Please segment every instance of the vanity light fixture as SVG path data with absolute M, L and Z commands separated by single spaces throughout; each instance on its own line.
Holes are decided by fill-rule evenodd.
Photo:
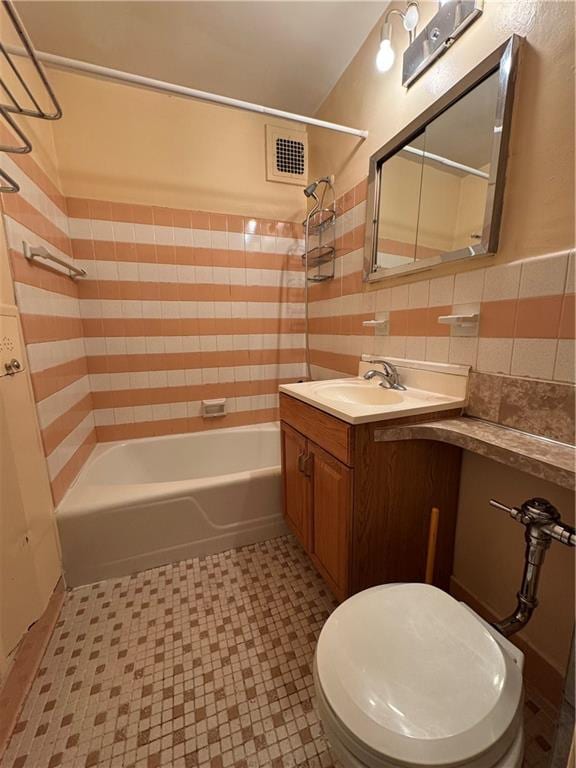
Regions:
M 483 0 L 439 0 L 437 12 L 422 31 L 417 35 L 415 30 L 419 20 L 419 7 L 417 2 L 408 2 L 404 10 L 393 8 L 386 13 L 382 27 L 380 44 L 376 59 L 376 65 L 379 71 L 384 72 L 389 71 L 394 64 L 395 54 L 392 44 L 392 27 L 389 20 L 392 15 L 399 15 L 402 19 L 404 27 L 409 32 L 409 44 L 403 56 L 402 84 L 407 88 L 447 50 L 455 41 L 483 12 Z
M 410 44 L 414 40 L 419 19 L 419 4 L 414 0 L 406 3 L 406 8 L 402 10 L 395 8 L 388 10 L 385 16 L 381 31 L 380 43 L 378 52 L 376 58 L 376 67 L 381 72 L 388 72 L 392 67 L 395 60 L 395 53 L 392 43 L 392 25 L 390 19 L 392 15 L 400 15 L 404 28 L 408 32 Z

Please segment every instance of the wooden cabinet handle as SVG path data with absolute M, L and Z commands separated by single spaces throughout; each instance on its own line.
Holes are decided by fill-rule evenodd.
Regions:
M 299 454 L 298 459 L 298 467 L 299 471 L 305 475 L 306 477 L 310 477 L 312 473 L 312 466 L 313 456 L 303 451 Z

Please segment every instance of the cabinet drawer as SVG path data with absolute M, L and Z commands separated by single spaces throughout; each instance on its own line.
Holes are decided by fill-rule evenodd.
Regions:
M 298 400 L 280 392 L 280 417 L 282 421 L 287 423 L 341 461 L 349 466 L 353 466 L 352 435 L 352 427 L 344 422 Z

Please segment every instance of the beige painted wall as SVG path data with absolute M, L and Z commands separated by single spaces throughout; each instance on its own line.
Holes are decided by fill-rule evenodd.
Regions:
M 310 133 L 311 177 L 334 172 L 339 195 L 367 176 L 369 156 L 390 139 L 513 33 L 527 37 L 523 53 L 515 107 L 502 230 L 498 256 L 482 260 L 487 264 L 565 249 L 573 245 L 574 134 L 574 92 L 571 77 L 574 55 L 574 5 L 570 2 L 523 0 L 515 1 L 486 0 L 483 15 L 432 68 L 407 91 L 401 84 L 401 54 L 391 72 L 379 74 L 374 65 L 380 30 L 375 28 L 315 116 L 352 125 L 369 130 L 369 137 L 364 142 L 345 136 L 312 129 Z M 424 20 L 428 19 L 437 7 L 436 2 L 423 2 Z M 394 21 L 395 41 L 400 42 L 403 35 L 402 27 Z M 443 267 L 444 272 L 472 268 L 470 264 Z M 410 279 L 400 278 L 386 285 L 421 279 L 416 276 Z M 483 265 L 475 261 L 474 268 Z
M 454 575 L 458 582 L 498 616 L 503 617 L 511 613 L 514 608 L 522 574 L 524 558 L 524 527 L 488 504 L 491 497 L 510 505 L 517 505 L 530 498 L 538 496 L 546 498 L 556 505 L 566 523 L 574 525 L 574 494 L 565 489 L 484 458 L 465 452 L 461 480 L 454 569 Z M 568 661 L 574 624 L 575 587 L 574 582 L 574 549 L 553 542 L 547 554 L 542 571 L 539 593 L 540 603 L 522 636 L 563 675 Z
M 48 475 L 37 421 L 29 372 L 25 371 L 12 377 L 0 376 L 0 685 L 7 670 L 9 657 L 30 625 L 36 621 L 44 611 L 61 572 L 59 550 L 56 534 Z M 0 262 L 3 274 L 7 268 L 7 256 L 2 222 L 0 216 Z M 18 310 L 11 302 L 0 306 L 1 312 L 17 317 Z M 7 284 L 3 284 L 2 295 L 9 293 Z
M 9 667 L 11 655 L 27 630 L 42 614 L 61 574 L 59 548 L 53 516 L 52 500 L 35 408 L 30 376 L 27 370 L 15 376 L 0 378 L 0 686 Z M 51 123 L 28 119 L 20 121 L 33 147 L 33 156 L 54 182 L 58 183 Z M 2 219 L 0 215 L 0 302 L 2 313 L 18 317 Z
M 266 181 L 266 124 L 285 125 L 294 130 L 295 124 L 237 110 L 165 95 L 69 73 L 51 70 L 50 75 L 63 107 L 65 118 L 53 126 L 63 191 L 66 196 L 82 197 L 291 220 L 301 220 L 305 207 L 301 186 Z

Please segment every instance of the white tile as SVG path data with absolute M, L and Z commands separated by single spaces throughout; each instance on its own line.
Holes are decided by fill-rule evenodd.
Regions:
M 544 296 L 562 294 L 565 288 L 568 262 L 568 254 L 553 254 L 548 256 L 528 259 L 522 263 L 522 268 L 519 297 Z
M 427 337 L 426 346 L 426 360 L 437 362 L 448 362 L 449 356 L 449 351 L 450 339 L 447 337 Z
M 426 354 L 426 337 L 412 336 L 407 336 L 406 341 L 405 353 L 407 359 L 418 360 L 425 360 Z
M 376 312 L 383 312 L 387 310 L 391 309 L 392 301 L 392 297 L 390 288 L 384 288 L 376 292 L 376 303 L 375 308 Z
M 511 369 L 512 375 L 543 379 L 552 379 L 553 375 L 556 356 L 557 340 L 545 339 L 514 339 Z
M 468 272 L 457 274 L 455 278 L 453 303 L 464 303 L 481 301 L 482 297 L 485 273 L 485 269 L 481 269 Z
M 220 249 L 224 250 L 228 248 L 228 237 L 226 232 L 218 231 L 213 231 L 210 233 L 211 243 L 211 247 L 215 249 Z
M 449 360 L 450 363 L 475 366 L 477 360 L 478 338 L 455 337 L 451 337 L 450 341 Z
M 92 220 L 91 224 L 93 240 L 114 241 L 113 223 L 109 221 Z
M 453 301 L 454 289 L 454 274 L 437 278 L 430 280 L 429 301 L 429 306 L 442 306 L 451 305 Z
M 135 233 L 133 223 L 119 222 L 114 221 L 112 224 L 113 228 L 114 238 L 115 242 L 122 242 L 131 243 L 135 241 Z
M 209 230 L 197 229 L 193 229 L 193 243 L 195 247 L 204 248 L 210 248 L 211 240 L 210 234 Z
M 69 221 L 69 227 L 70 237 L 73 239 L 83 239 L 92 240 L 92 234 L 91 221 L 87 219 L 70 218 Z
M 429 290 L 430 286 L 429 281 L 421 281 L 409 284 L 408 289 L 409 287 L 408 306 L 410 308 L 422 308 L 428 306 L 429 296 Z
M 391 289 L 391 309 L 396 310 L 404 309 L 408 308 L 409 296 L 409 285 L 399 285 L 401 286 L 396 286 Z
M 485 269 L 485 277 L 483 299 L 485 301 L 492 301 L 517 298 L 519 292 L 522 266 L 518 263 L 512 263 L 499 266 L 489 267 Z
M 575 359 L 575 348 L 576 342 L 571 339 L 560 339 L 558 343 L 554 372 L 554 380 L 559 381 L 571 382 L 572 383 L 576 382 Z
M 491 338 L 480 338 L 478 344 L 477 370 L 489 373 L 499 373 L 510 374 L 513 344 L 513 339 Z

